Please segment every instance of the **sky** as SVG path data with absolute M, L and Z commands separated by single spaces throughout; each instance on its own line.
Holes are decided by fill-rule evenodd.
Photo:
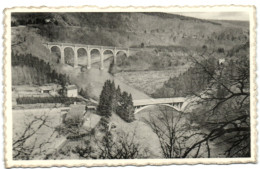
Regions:
M 249 14 L 246 12 L 178 12 L 180 13 L 175 13 L 173 14 L 178 14 L 186 16 L 198 18 L 202 19 L 219 20 L 235 20 L 248 21 L 249 19 Z

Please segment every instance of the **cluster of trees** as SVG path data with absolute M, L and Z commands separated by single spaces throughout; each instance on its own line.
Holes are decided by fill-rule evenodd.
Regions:
M 35 56 L 34 56 L 31 54 L 24 55 L 20 55 L 12 53 L 11 56 L 12 57 L 11 59 L 12 65 L 13 67 L 18 66 L 24 67 L 25 66 L 30 68 L 34 70 L 34 72 L 36 72 L 35 76 L 31 76 L 31 83 L 38 85 L 42 85 L 46 83 L 57 83 L 61 85 L 64 89 L 64 86 L 68 83 L 70 83 L 69 77 L 63 74 L 60 74 L 53 70 L 49 64 Z
M 103 89 L 100 96 L 98 108 L 97 109 L 101 116 L 110 117 L 112 114 L 112 112 L 116 112 L 121 118 L 128 122 L 130 122 L 134 121 L 134 110 L 132 98 L 131 94 L 129 94 L 126 92 L 121 92 L 119 85 L 116 89 L 114 81 L 107 80 L 104 84 Z
M 75 97 L 20 97 L 16 99 L 18 105 L 19 104 L 29 104 L 46 103 L 63 103 L 69 105 L 75 103 L 73 102 L 78 102 L 83 101 L 79 98 Z

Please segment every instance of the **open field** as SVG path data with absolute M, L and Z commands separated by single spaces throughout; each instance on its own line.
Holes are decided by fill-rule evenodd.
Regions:
M 115 74 L 115 77 L 121 81 L 131 86 L 144 92 L 149 95 L 150 95 L 155 92 L 155 90 L 162 87 L 165 81 L 166 82 L 171 77 L 175 77 L 186 71 L 188 68 L 188 66 L 184 66 L 186 67 L 177 67 L 171 70 L 151 71 L 136 71 L 122 72 Z

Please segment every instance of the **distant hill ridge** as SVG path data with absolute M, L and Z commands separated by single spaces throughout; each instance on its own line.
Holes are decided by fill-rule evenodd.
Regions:
M 93 45 L 120 46 L 124 47 L 169 46 L 201 47 L 205 45 L 213 44 L 225 48 L 231 48 L 234 44 L 243 43 L 247 40 L 248 36 L 249 23 L 247 22 L 240 23 L 231 21 L 215 21 L 199 19 L 175 14 L 156 12 L 148 12 L 133 13 L 129 12 L 121 13 L 80 13 L 12 13 L 12 26 L 18 30 L 20 25 L 24 25 L 41 36 L 44 41 L 59 42 L 77 43 Z

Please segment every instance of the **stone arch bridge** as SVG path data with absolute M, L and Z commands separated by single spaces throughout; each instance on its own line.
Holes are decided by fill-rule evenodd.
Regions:
M 135 110 L 134 114 L 136 114 L 140 112 L 140 111 L 153 105 L 162 105 L 170 107 L 178 111 L 183 111 L 187 105 L 188 103 L 185 101 L 188 100 L 184 97 L 179 97 L 175 98 L 163 98 L 153 99 L 149 99 L 133 100 L 133 104 L 135 108 Z
M 119 47 L 105 46 L 90 45 L 80 44 L 65 43 L 47 42 L 49 43 L 44 43 L 42 44 L 46 47 L 52 52 L 52 48 L 55 47 L 59 48 L 61 56 L 60 61 L 63 64 L 65 64 L 65 56 L 64 52 L 66 48 L 70 48 L 73 50 L 74 54 L 74 68 L 78 67 L 78 51 L 79 49 L 83 49 L 86 51 L 87 55 L 87 68 L 89 69 L 91 68 L 91 64 L 93 61 L 93 59 L 91 59 L 91 51 L 94 50 L 98 50 L 100 54 L 100 63 L 101 61 L 100 68 L 101 70 L 104 69 L 104 60 L 108 58 L 104 58 L 104 53 L 107 51 L 111 51 L 113 55 L 114 61 L 115 64 L 116 62 L 116 57 L 119 51 L 120 52 L 124 52 L 128 58 L 129 56 L 130 49 L 128 48 Z

